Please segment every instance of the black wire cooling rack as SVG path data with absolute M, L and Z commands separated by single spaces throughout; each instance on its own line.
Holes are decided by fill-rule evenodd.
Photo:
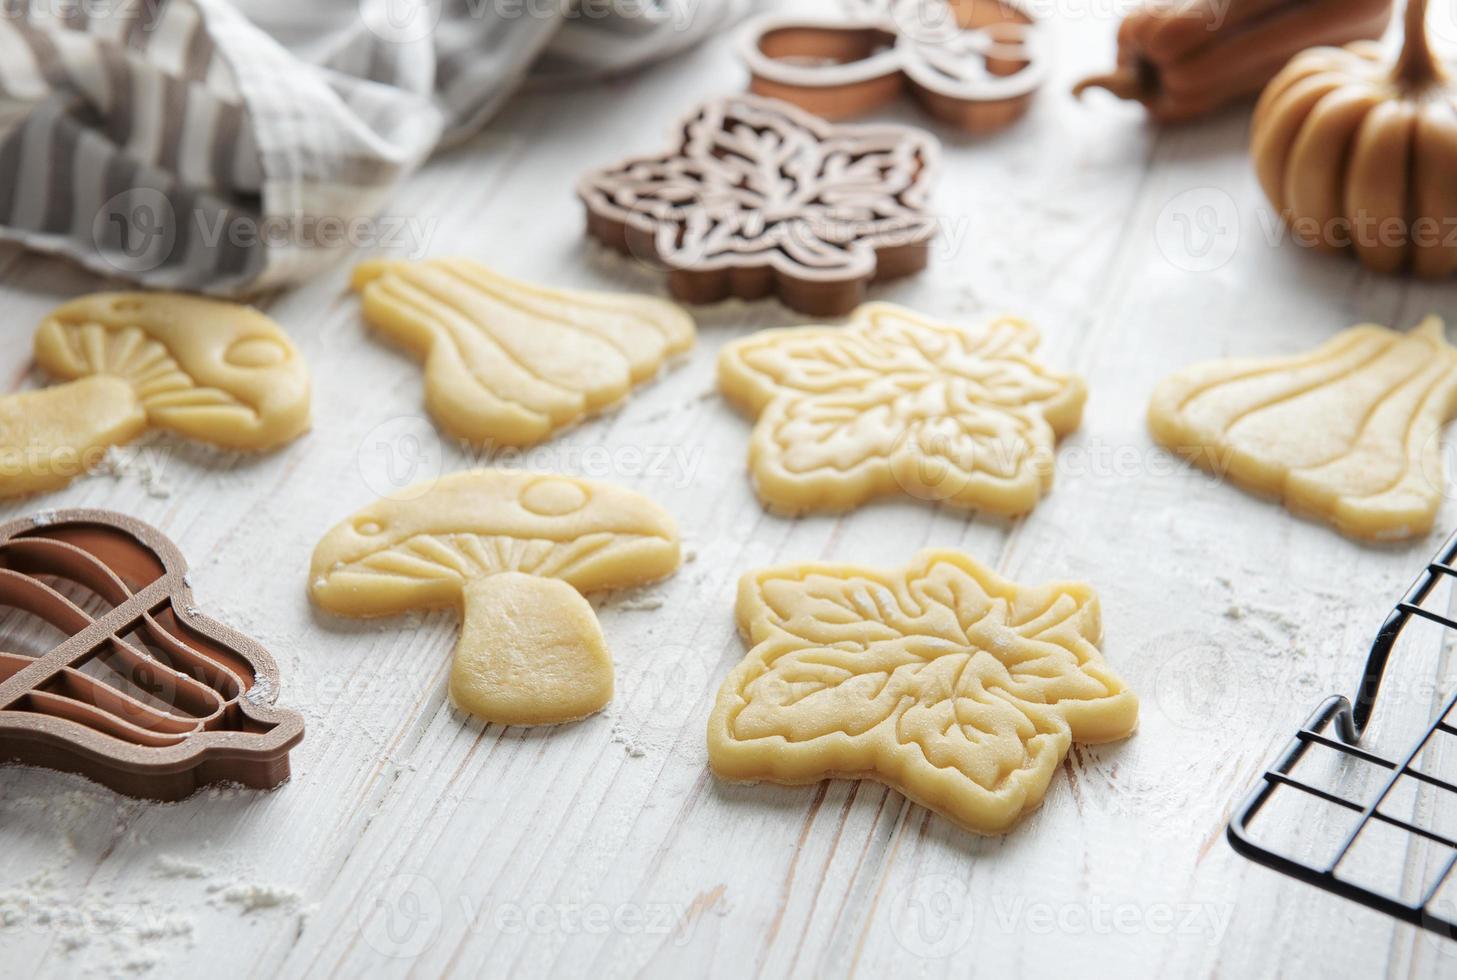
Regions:
M 1315 711 L 1234 814 L 1226 832 L 1229 842 L 1239 854 L 1284 874 L 1449 938 L 1457 940 L 1457 902 L 1446 896 L 1457 895 L 1457 829 L 1457 782 L 1435 775 L 1422 759 L 1424 751 L 1449 737 L 1457 737 L 1457 691 L 1447 698 L 1433 721 L 1408 750 L 1393 755 L 1362 746 L 1394 645 L 1415 617 L 1441 627 L 1444 641 L 1457 642 L 1457 619 L 1422 605 L 1441 583 L 1457 583 L 1457 536 L 1455 532 L 1387 617 L 1368 654 L 1359 689 L 1354 700 L 1339 695 L 1328 698 Z M 1314 822 L 1329 830 L 1330 845 L 1323 854 L 1293 854 L 1262 839 L 1254 823 L 1281 792 L 1299 795 L 1306 819 L 1296 822 L 1295 836 L 1314 834 Z M 1398 874 L 1420 849 L 1429 867 L 1404 897 L 1346 873 L 1358 841 L 1377 834 L 1384 843 L 1378 858 Z M 1321 785 L 1296 773 L 1309 753 L 1327 751 L 1339 769 L 1361 768 L 1373 774 L 1365 793 L 1354 793 L 1346 786 Z M 1392 814 L 1386 806 L 1401 784 L 1414 785 L 1429 798 L 1428 812 L 1445 812 L 1448 826 L 1438 831 L 1427 821 Z

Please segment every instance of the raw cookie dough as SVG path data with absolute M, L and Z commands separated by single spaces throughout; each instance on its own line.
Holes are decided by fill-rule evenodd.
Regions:
M 1088 585 L 1066 582 L 1024 588 L 1002 579 L 960 551 L 927 549 L 907 568 L 891 571 L 841 564 L 795 564 L 750 573 L 741 578 L 736 611 L 741 633 L 753 648 L 722 684 L 707 728 L 710 768 L 726 780 L 802 784 L 829 778 L 874 778 L 978 834 L 1002 833 L 1039 804 L 1072 742 L 1099 743 L 1127 737 L 1137 725 L 1137 699 L 1107 667 L 1096 646 L 1101 630 L 1098 600 Z
M 60 488 L 99 461 L 106 448 L 128 442 L 153 426 L 230 449 L 262 451 L 293 439 L 309 425 L 309 379 L 303 361 L 285 334 L 269 319 L 251 307 L 174 293 L 97 293 L 68 302 L 49 314 L 35 336 L 35 359 L 46 372 L 69 383 L 0 398 L 0 497 Z
M 1441 427 L 1457 412 L 1457 351 L 1444 340 L 1442 320 L 1432 315 L 1407 334 L 1369 323 L 1347 329 L 1308 354 L 1292 357 L 1212 361 L 1183 369 L 1158 384 L 1148 409 L 1148 424 L 1155 439 L 1173 452 L 1256 493 L 1281 499 L 1291 510 L 1318 518 L 1359 539 L 1398 539 L 1422 535 L 1431 528 L 1440 504 L 1444 482 L 1440 440 Z
M 553 433 L 626 398 L 632 386 L 654 377 L 668 358 L 687 351 L 696 340 L 692 318 L 675 304 L 647 296 L 552 289 L 510 279 L 468 259 L 448 258 L 415 263 L 375 261 L 361 264 L 354 273 L 354 288 L 361 292 L 365 319 L 373 327 L 425 360 L 428 410 L 448 433 L 468 441 L 505 446 L 529 446 L 550 437 Z
M 726 397 L 757 417 L 748 464 L 760 499 L 773 510 L 789 513 L 853 508 L 876 496 L 899 492 L 925 499 L 1010 515 L 1029 512 L 1052 483 L 1055 440 L 1077 428 L 1086 394 L 1081 379 L 1052 372 L 1033 359 L 1038 332 L 1024 321 L 1005 316 L 975 330 L 939 323 L 888 303 L 859 306 L 846 327 L 807 327 L 766 330 L 726 346 L 719 358 L 719 384 Z
M 580 593 L 641 585 L 673 574 L 680 562 L 679 536 L 674 519 L 646 496 L 608 484 L 568 477 L 490 468 L 457 474 L 374 503 L 329 531 L 313 553 L 310 593 L 316 605 L 347 616 L 388 616 L 419 608 L 460 607 L 464 618 L 449 685 L 459 707 L 487 721 L 520 725 L 556 724 L 584 717 L 605 707 L 614 692 L 611 660 L 593 611 Z

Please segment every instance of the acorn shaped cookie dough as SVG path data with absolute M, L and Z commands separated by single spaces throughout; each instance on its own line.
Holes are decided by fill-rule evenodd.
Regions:
M 1297 55 L 1263 92 L 1252 125 L 1251 152 L 1262 188 L 1298 242 L 1329 251 L 1352 250 L 1363 265 L 1380 272 L 1410 271 L 1427 278 L 1447 277 L 1457 268 L 1457 180 L 1457 83 L 1429 47 L 1426 24 L 1427 0 L 1411 0 L 1406 10 L 1404 40 L 1394 61 L 1377 43 L 1355 43 L 1343 48 L 1315 48 Z
M 315 604 L 337 614 L 364 617 L 395 615 L 411 610 L 458 606 L 463 620 L 450 680 L 451 698 L 464 710 L 487 721 L 515 725 L 559 724 L 591 715 L 609 703 L 613 692 L 612 662 L 595 614 L 581 593 L 641 585 L 670 576 L 680 564 L 679 534 L 671 515 L 643 495 L 597 481 L 491 468 L 452 475 L 423 490 L 410 489 L 365 508 L 327 533 L 313 554 L 310 591 Z
M 227 449 L 262 451 L 290 441 L 309 428 L 310 385 L 306 367 L 288 337 L 272 320 L 248 306 L 178 294 L 156 293 L 98 293 L 62 304 L 45 319 L 35 336 L 35 358 L 40 367 L 65 383 L 0 399 L 0 498 L 60 488 L 98 462 L 107 448 L 129 442 L 151 428 L 164 429 Z

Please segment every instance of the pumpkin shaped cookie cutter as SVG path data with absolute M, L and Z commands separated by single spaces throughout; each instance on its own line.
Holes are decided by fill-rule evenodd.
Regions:
M 827 119 L 838 120 L 866 114 L 910 93 L 932 117 L 972 133 L 989 132 L 1011 124 L 1025 112 L 1046 73 L 1038 51 L 1035 18 L 1014 0 L 863 0 L 851 4 L 848 18 L 811 18 L 771 15 L 756 19 L 747 27 L 739 50 L 751 73 L 751 92 L 788 101 Z
M 155 528 L 123 515 L 97 509 L 42 513 L 0 525 L 0 607 L 20 611 L 52 628 L 50 649 L 0 653 L 0 761 L 77 773 L 128 796 L 175 802 L 212 783 L 233 782 L 257 789 L 271 789 L 289 778 L 289 751 L 302 740 L 304 725 L 300 715 L 273 706 L 280 689 L 278 667 L 260 644 L 204 616 L 194 606 L 181 551 Z M 6 635 L 6 648 L 19 646 L 20 635 Z

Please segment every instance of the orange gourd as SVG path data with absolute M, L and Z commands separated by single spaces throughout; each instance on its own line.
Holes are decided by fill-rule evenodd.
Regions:
M 1271 81 L 1257 104 L 1252 127 L 1251 152 L 1263 190 L 1299 242 L 1327 251 L 1351 251 L 1369 268 L 1387 273 L 1407 269 L 1426 278 L 1446 277 L 1457 267 L 1457 86 L 1449 70 L 1432 53 L 1426 33 L 1426 0 L 1410 0 L 1405 14 L 1405 38 L 1394 60 L 1378 44 L 1358 43 L 1341 48 L 1315 48 L 1299 54 Z
M 1150 0 L 1123 20 L 1118 31 L 1117 68 L 1107 73 L 1082 80 L 1072 90 L 1076 96 L 1091 88 L 1103 88 L 1120 97 L 1140 101 L 1157 122 L 1179 122 L 1199 116 L 1231 103 L 1253 98 L 1296 53 L 1315 45 L 1337 45 L 1360 39 L 1380 37 L 1389 22 L 1392 0 Z

